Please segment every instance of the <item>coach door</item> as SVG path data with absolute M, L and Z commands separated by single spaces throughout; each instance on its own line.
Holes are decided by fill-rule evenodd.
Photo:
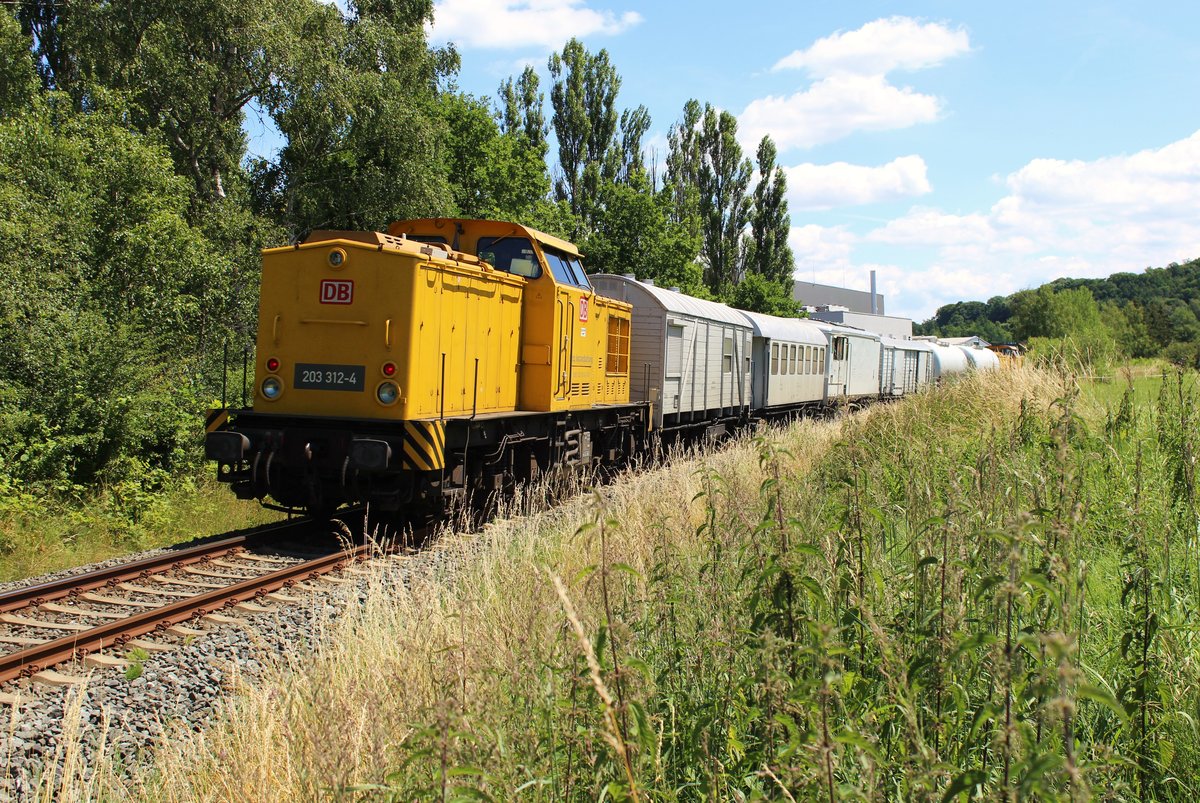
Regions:
M 830 366 L 828 384 L 828 396 L 832 398 L 846 395 L 850 372 L 850 359 L 849 338 L 835 335 L 831 338 L 830 359 Z
M 666 347 L 664 380 L 662 405 L 664 414 L 677 413 L 680 408 L 680 398 L 682 386 L 684 326 L 668 323 L 666 327 Z
M 919 384 L 920 352 L 912 351 L 904 351 L 904 387 L 903 389 L 905 393 L 913 393 L 917 391 Z

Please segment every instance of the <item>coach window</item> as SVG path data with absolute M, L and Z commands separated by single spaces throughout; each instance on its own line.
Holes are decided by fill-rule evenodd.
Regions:
M 826 372 L 826 348 L 822 347 L 819 352 L 820 360 L 819 367 L 819 371 L 823 376 Z
M 812 346 L 805 346 L 804 349 L 805 353 L 804 362 L 804 373 L 807 375 L 812 373 Z
M 731 374 L 733 370 L 733 362 L 734 342 L 731 336 L 724 337 L 723 352 L 723 373 Z
M 771 352 L 771 375 L 778 375 L 779 371 L 779 343 L 772 343 Z
M 797 346 L 793 345 L 790 348 L 790 369 L 789 373 L 793 375 L 797 373 Z

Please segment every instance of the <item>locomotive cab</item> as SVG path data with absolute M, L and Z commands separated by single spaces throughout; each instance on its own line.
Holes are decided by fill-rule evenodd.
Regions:
M 516 224 L 474 220 L 424 219 L 394 223 L 388 233 L 467 252 L 500 272 L 525 278 L 519 362 L 517 369 L 520 375 L 517 408 L 525 411 L 554 412 L 628 401 L 630 306 L 598 295 L 589 282 L 576 247 L 567 241 Z

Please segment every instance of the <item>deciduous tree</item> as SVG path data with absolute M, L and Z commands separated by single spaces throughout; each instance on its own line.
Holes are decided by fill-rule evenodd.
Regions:
M 697 144 L 699 154 L 698 185 L 698 208 L 704 245 L 701 254 L 705 267 L 705 280 L 712 294 L 721 296 L 740 280 L 742 236 L 750 217 L 751 201 L 747 194 L 752 172 L 751 161 L 743 158 L 741 147 L 736 140 L 737 120 L 732 114 L 706 105 Z
M 605 49 L 593 54 L 588 52 L 578 39 L 570 39 L 561 52 L 550 55 L 548 67 L 554 82 L 551 92 L 553 111 L 552 123 L 558 144 L 559 174 L 554 184 L 555 197 L 567 203 L 575 216 L 585 225 L 590 225 L 595 200 L 603 180 L 611 180 L 616 171 L 612 156 L 619 118 L 615 104 L 621 81 Z

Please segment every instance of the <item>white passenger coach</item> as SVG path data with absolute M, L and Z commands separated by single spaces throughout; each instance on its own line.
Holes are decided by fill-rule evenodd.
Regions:
M 786 318 L 744 311 L 740 311 L 753 327 L 753 404 L 755 409 L 772 408 L 782 411 L 823 404 L 825 399 L 825 376 L 828 342 L 824 332 L 810 319 Z

